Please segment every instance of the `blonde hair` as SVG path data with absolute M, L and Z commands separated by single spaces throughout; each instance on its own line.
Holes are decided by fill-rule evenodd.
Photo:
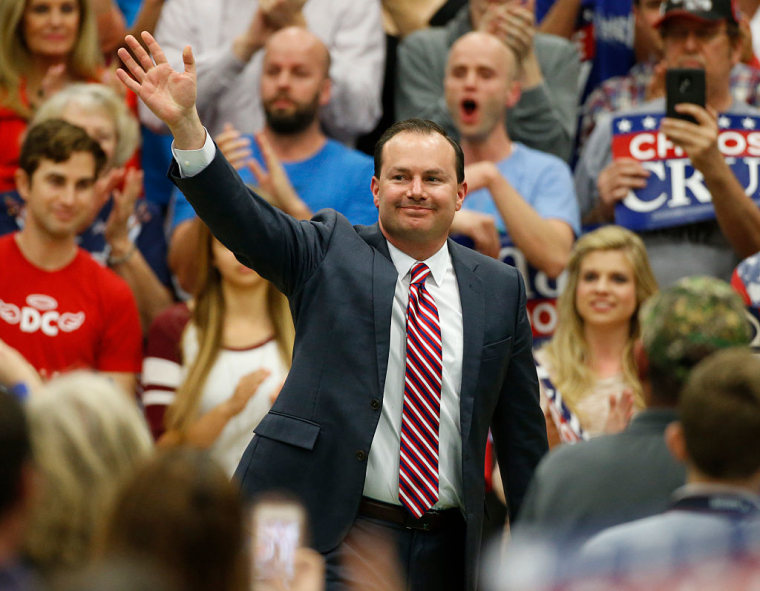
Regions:
M 139 124 L 126 105 L 125 101 L 117 95 L 115 91 L 107 86 L 97 83 L 76 83 L 68 86 L 43 103 L 36 112 L 30 123 L 30 127 L 42 121 L 52 119 L 61 118 L 63 113 L 68 106 L 75 105 L 84 109 L 104 111 L 113 123 L 116 131 L 117 140 L 113 158 L 113 166 L 119 167 L 126 163 L 134 153 L 140 142 Z
M 214 238 L 206 225 L 196 219 L 199 228 L 197 248 L 198 273 L 191 320 L 187 327 L 195 326 L 199 348 L 198 353 L 193 363 L 189 366 L 186 378 L 176 391 L 175 399 L 167 412 L 167 428 L 184 431 L 196 417 L 204 384 L 221 350 L 226 307 L 223 295 L 221 275 L 213 263 L 212 245 Z M 276 342 L 282 359 L 287 367 L 291 365 L 294 336 L 294 327 L 287 300 L 284 295 L 268 281 L 267 304 L 268 312 L 274 326 Z
M 33 456 L 42 476 L 42 490 L 33 508 L 26 538 L 26 550 L 35 563 L 49 573 L 62 568 L 71 569 L 83 566 L 91 556 L 93 534 L 106 513 L 116 491 L 122 480 L 131 474 L 136 464 L 151 453 L 152 437 L 134 399 L 105 377 L 87 372 L 75 372 L 52 380 L 29 400 L 28 410 Z
M 596 379 L 589 365 L 589 352 L 584 333 L 583 320 L 578 313 L 576 305 L 576 294 L 582 261 L 588 254 L 598 251 L 621 251 L 629 261 L 634 271 L 636 298 L 636 309 L 631 317 L 629 338 L 623 353 L 623 380 L 633 388 L 636 408 L 643 407 L 642 393 L 633 358 L 633 345 L 640 333 L 638 314 L 641 304 L 658 289 L 656 280 L 652 271 L 644 244 L 636 234 L 622 227 L 612 225 L 602 227 L 583 236 L 575 243 L 567 268 L 567 282 L 557 301 L 558 321 L 553 338 L 543 348 L 551 366 L 554 384 L 570 407 L 574 407 L 581 398 L 594 387 Z
M 29 118 L 32 114 L 31 109 L 23 103 L 20 92 L 21 83 L 32 64 L 32 57 L 26 45 L 23 35 L 23 17 L 28 0 L 1 0 L 0 5 L 0 104 L 10 108 L 22 116 Z M 78 37 L 68 58 L 68 73 L 74 79 L 89 80 L 98 78 L 98 72 L 103 63 L 102 54 L 98 41 L 97 28 L 94 12 L 87 0 L 77 0 L 80 16 Z

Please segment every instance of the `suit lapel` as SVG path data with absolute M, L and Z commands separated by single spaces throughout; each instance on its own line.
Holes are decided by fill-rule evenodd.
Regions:
M 462 378 L 460 390 L 460 425 L 463 442 L 467 440 L 471 426 L 476 385 L 478 381 L 484 334 L 485 318 L 485 303 L 482 284 L 480 279 L 474 272 L 477 267 L 477 263 L 471 266 L 461 255 L 463 247 L 449 240 L 449 246 L 459 289 L 462 312 L 463 339 Z
M 359 232 L 361 236 L 373 249 L 373 276 L 372 292 L 378 376 L 379 394 L 383 393 L 389 355 L 391 315 L 396 282 L 398 274 L 392 262 L 386 240 L 380 231 L 379 226 L 376 224 L 369 227 L 362 228 Z

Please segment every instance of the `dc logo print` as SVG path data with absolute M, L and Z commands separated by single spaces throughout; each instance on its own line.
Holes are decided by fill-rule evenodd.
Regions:
M 86 316 L 82 311 L 74 313 L 69 312 L 61 313 L 57 310 L 58 303 L 52 296 L 41 294 L 29 294 L 26 299 L 26 306 L 18 307 L 17 305 L 0 300 L 0 319 L 11 325 L 18 325 L 22 333 L 34 333 L 39 331 L 48 336 L 55 337 L 61 332 L 67 333 L 77 331 L 83 324 Z

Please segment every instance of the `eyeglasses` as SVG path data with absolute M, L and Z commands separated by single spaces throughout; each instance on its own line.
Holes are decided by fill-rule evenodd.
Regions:
M 685 42 L 692 34 L 699 43 L 708 43 L 722 34 L 727 32 L 725 26 L 686 27 L 680 26 L 672 27 L 663 27 L 662 34 L 663 39 L 678 42 Z

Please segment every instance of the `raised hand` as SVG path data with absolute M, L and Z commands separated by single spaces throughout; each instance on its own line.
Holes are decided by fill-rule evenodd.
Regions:
M 113 206 L 106 223 L 104 234 L 107 241 L 112 248 L 112 255 L 119 256 L 127 252 L 132 245 L 129 239 L 130 219 L 134 210 L 135 204 L 143 188 L 143 171 L 131 168 L 124 173 L 124 190 L 114 189 L 113 194 Z M 120 252 L 114 252 L 115 248 Z
M 191 48 L 187 45 L 183 51 L 184 72 L 177 72 L 169 64 L 163 51 L 152 35 L 144 31 L 141 37 L 150 51 L 150 56 L 133 36 L 129 35 L 124 39 L 135 58 L 124 48 L 119 49 L 118 54 L 130 74 L 120 67 L 117 71 L 117 75 L 123 84 L 138 95 L 157 117 L 166 123 L 175 138 L 175 146 L 180 149 L 200 149 L 205 141 L 205 131 L 201 123 L 195 106 L 197 83 L 195 64 Z
M 249 163 L 252 157 L 250 145 L 250 139 L 242 134 L 230 123 L 225 123 L 223 131 L 218 134 L 214 138 L 218 148 L 229 162 L 236 170 L 240 170 Z

